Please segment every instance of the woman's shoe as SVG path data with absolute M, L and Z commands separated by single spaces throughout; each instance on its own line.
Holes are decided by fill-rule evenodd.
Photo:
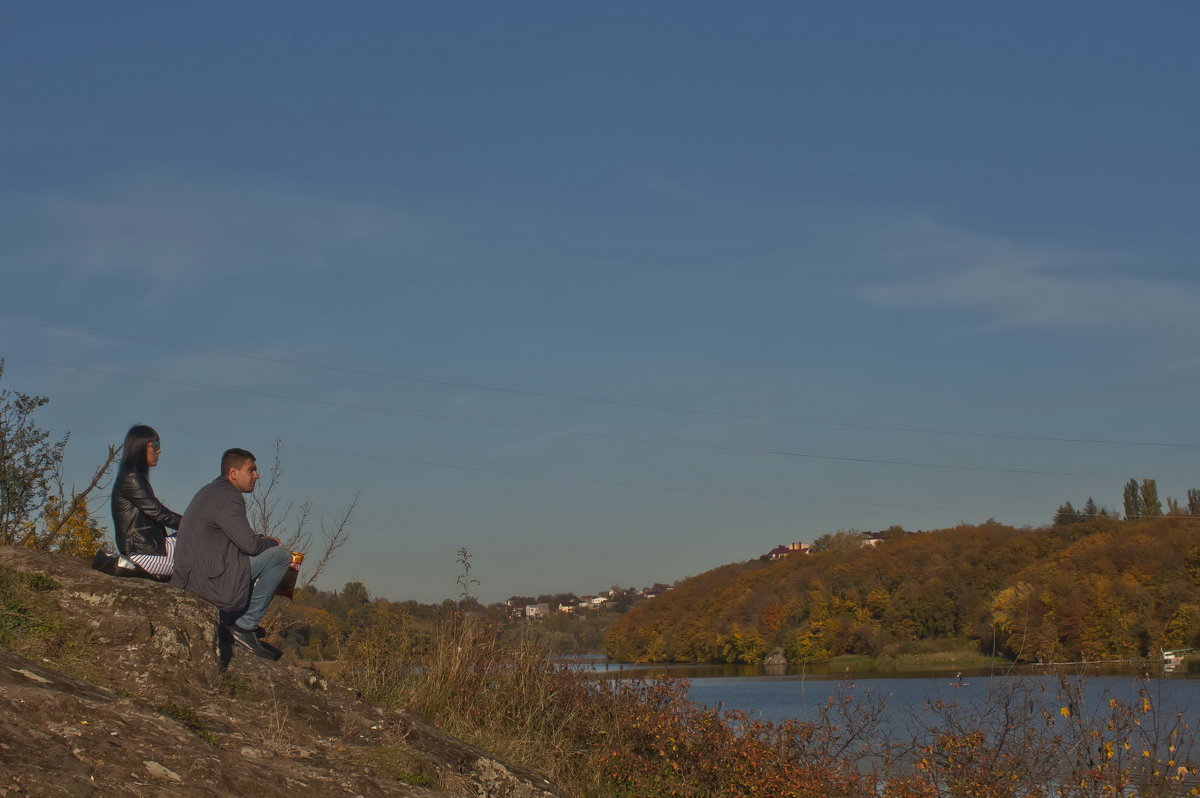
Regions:
M 91 564 L 91 568 L 111 576 L 118 576 L 117 567 L 119 559 L 116 555 L 111 555 L 102 549 L 99 549 L 95 555 Z
M 152 574 L 137 564 L 119 555 L 110 554 L 101 548 L 94 557 L 91 568 L 111 576 L 141 578 L 148 579 L 158 582 L 169 582 L 171 574 L 162 575 Z
M 158 582 L 168 582 L 172 576 L 168 573 L 163 575 L 151 573 L 136 563 L 128 561 L 132 568 L 123 568 L 119 575 L 124 576 L 146 579 Z

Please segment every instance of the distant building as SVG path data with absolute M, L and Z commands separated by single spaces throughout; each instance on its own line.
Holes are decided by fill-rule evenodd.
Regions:
M 784 558 L 793 554 L 810 554 L 811 545 L 801 542 L 794 542 L 786 545 L 780 545 L 775 547 L 765 555 L 765 559 L 772 560 L 776 560 Z
M 550 612 L 549 604 L 544 603 L 525 606 L 525 617 L 529 619 L 540 618 L 544 618 L 548 616 Z

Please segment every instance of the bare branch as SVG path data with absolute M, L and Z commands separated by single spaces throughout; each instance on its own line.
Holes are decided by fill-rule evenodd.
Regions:
M 361 491 L 355 493 L 353 498 L 335 524 L 328 528 L 322 522 L 322 531 L 325 541 L 324 549 L 316 566 L 309 574 L 300 587 L 300 591 L 307 589 L 323 571 L 336 551 L 340 549 L 348 540 L 350 524 L 361 495 Z
M 306 529 L 311 516 L 312 508 L 312 501 L 307 499 L 299 505 L 294 531 L 285 540 L 284 545 L 291 550 L 307 553 L 311 543 L 312 533 Z M 291 509 L 289 504 L 289 514 Z
M 277 438 L 274 443 L 273 462 L 267 472 L 266 479 L 261 482 L 259 488 L 250 497 L 250 515 L 251 525 L 261 534 L 275 537 L 275 526 L 279 524 L 278 507 L 279 499 L 274 495 L 283 471 L 281 457 L 282 441 Z M 291 508 L 290 504 L 283 514 L 284 519 Z
M 67 508 L 54 526 L 40 543 L 40 547 L 47 548 L 55 541 L 65 526 L 77 512 L 86 507 L 89 494 L 98 486 L 115 461 L 121 448 L 115 445 L 109 445 L 107 455 L 104 461 L 97 469 L 87 487 L 82 492 L 74 491 L 69 502 L 65 504 Z M 25 546 L 34 538 L 36 529 L 31 529 L 18 545 Z

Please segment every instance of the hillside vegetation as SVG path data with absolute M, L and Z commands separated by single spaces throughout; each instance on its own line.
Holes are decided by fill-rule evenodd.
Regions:
M 957 639 L 982 651 L 1024 661 L 1053 662 L 1158 656 L 1159 648 L 1200 647 L 1200 519 L 1164 518 L 1121 521 L 1102 516 L 1078 523 L 1019 529 L 993 523 L 912 534 L 894 528 L 877 547 L 862 546 L 849 536 L 836 537 L 826 551 L 771 561 L 754 561 L 723 566 L 679 583 L 675 589 L 628 612 L 605 637 L 608 656 L 621 661 L 756 663 L 781 650 L 789 662 L 818 662 L 849 653 L 886 658 L 917 650 L 934 640 Z
M 300 795 L 417 798 L 560 798 L 568 794 L 541 774 L 522 770 L 454 738 L 402 706 L 387 709 L 363 701 L 359 692 L 286 658 L 275 663 L 229 647 L 218 634 L 215 609 L 191 593 L 147 580 L 113 578 L 90 569 L 87 559 L 0 544 L 0 795 L 71 796 L 249 796 L 271 798 Z

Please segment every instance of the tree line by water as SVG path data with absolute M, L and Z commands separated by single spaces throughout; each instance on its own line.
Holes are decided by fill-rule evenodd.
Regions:
M 817 662 L 848 653 L 887 659 L 920 650 L 932 641 L 956 640 L 980 652 L 1033 663 L 1158 657 L 1160 649 L 1200 647 L 1200 518 L 1159 516 L 1122 520 L 1099 514 L 1038 528 L 1015 528 L 992 522 L 919 533 L 892 527 L 877 546 L 861 546 L 861 535 L 831 535 L 816 554 L 725 565 L 679 583 L 674 590 L 629 611 L 606 634 L 606 653 L 620 661 L 756 663 L 781 652 L 789 662 Z

